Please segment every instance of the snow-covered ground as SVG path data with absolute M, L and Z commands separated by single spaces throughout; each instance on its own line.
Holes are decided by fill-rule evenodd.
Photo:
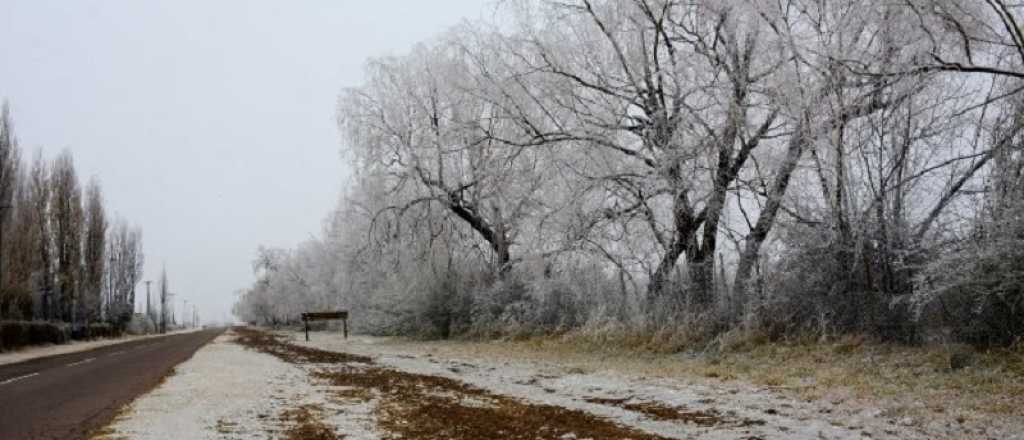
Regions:
M 652 379 L 607 371 L 585 372 L 566 365 L 545 364 L 524 359 L 518 360 L 481 358 L 467 352 L 464 357 L 448 350 L 441 357 L 428 348 L 414 343 L 392 344 L 387 339 L 359 336 L 346 340 L 334 333 L 314 333 L 311 342 L 304 342 L 302 333 L 291 333 L 295 344 L 374 357 L 376 363 L 409 372 L 446 377 L 462 381 L 498 394 L 584 411 L 611 419 L 617 423 L 671 438 L 692 439 L 729 439 L 746 438 L 773 439 L 916 439 L 935 438 L 934 434 L 900 424 L 898 420 L 887 419 L 872 411 L 849 412 L 834 407 L 788 399 L 764 388 L 706 383 L 702 384 L 689 380 Z M 639 412 L 621 408 L 622 404 L 642 405 L 646 403 L 665 408 L 683 408 L 721 415 L 725 421 L 720 425 L 708 426 L 678 421 L 658 421 Z M 734 423 L 729 421 L 748 420 L 754 423 Z
M 236 336 L 230 330 L 196 352 L 191 359 L 179 365 L 171 376 L 151 392 L 137 399 L 120 414 L 98 438 L 119 439 L 248 439 L 281 438 L 289 426 L 289 422 L 281 419 L 287 411 L 307 406 L 316 408 L 325 414 L 324 421 L 340 432 L 350 433 L 349 439 L 380 438 L 369 431 L 373 424 L 365 408 L 353 408 L 331 401 L 328 395 L 329 387 L 315 385 L 306 370 L 268 355 L 251 350 L 232 342 Z M 336 413 L 343 413 L 346 417 L 335 417 Z
M 379 439 L 396 414 L 408 414 L 384 388 L 360 389 L 350 384 L 376 378 L 364 372 L 382 368 L 411 376 L 386 378 L 401 389 L 401 380 L 412 380 L 415 390 L 437 386 L 419 396 L 440 397 L 463 407 L 495 406 L 495 396 L 540 405 L 539 409 L 566 408 L 664 438 L 711 439 L 837 439 L 1023 438 L 1019 432 L 982 433 L 904 419 L 873 408 L 823 401 L 800 401 L 766 388 L 699 378 L 648 378 L 611 369 L 584 370 L 570 365 L 519 358 L 500 358 L 467 351 L 460 353 L 456 345 L 440 350 L 430 344 L 397 343 L 384 339 L 356 336 L 346 340 L 334 333 L 313 333 L 311 342 L 305 342 L 301 333 L 278 333 L 291 345 L 371 357 L 373 366 L 318 359 L 299 361 L 256 351 L 232 342 L 238 335 L 229 332 L 200 350 L 154 391 L 136 400 L 105 432 L 108 438 L 158 439 L 167 438 L 207 439 L 305 438 L 294 431 L 304 418 L 347 439 Z M 480 389 L 486 394 L 468 394 L 458 387 L 426 383 L 423 378 L 445 378 Z
M 38 346 L 27 347 L 13 351 L 0 353 L 0 365 L 10 364 L 27 361 L 38 358 L 85 351 L 106 346 L 128 342 L 136 340 L 140 340 L 182 333 L 198 331 L 198 329 L 188 329 L 163 334 L 143 335 L 85 341 L 73 341 L 66 344 Z

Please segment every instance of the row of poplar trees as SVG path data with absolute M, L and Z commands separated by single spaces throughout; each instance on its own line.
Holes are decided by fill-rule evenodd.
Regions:
M 119 219 L 112 222 L 106 210 L 101 186 L 97 178 L 91 178 L 83 188 L 76 171 L 72 154 L 67 149 L 51 160 L 44 158 L 41 150 L 37 150 L 32 159 L 23 158 L 15 132 L 9 107 L 5 102 L 0 120 L 0 320 L 16 320 L 35 319 L 80 324 L 106 322 L 122 326 L 132 317 L 134 299 L 134 287 L 141 278 L 143 262 L 141 229 Z

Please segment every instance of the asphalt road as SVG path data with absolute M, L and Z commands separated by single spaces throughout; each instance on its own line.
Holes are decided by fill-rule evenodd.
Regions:
M 81 352 L 35 359 L 19 363 L 0 366 L 0 439 L 7 440 L 31 439 L 80 439 L 108 423 L 122 406 L 154 387 L 180 363 L 191 357 L 194 352 L 221 333 L 223 328 L 127 342 Z

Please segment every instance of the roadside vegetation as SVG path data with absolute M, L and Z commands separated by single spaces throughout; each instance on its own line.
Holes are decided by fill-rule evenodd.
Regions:
M 766 3 L 580 0 L 500 2 L 492 23 L 467 22 L 400 55 L 368 60 L 366 84 L 344 90 L 337 103 L 345 156 L 354 169 L 346 195 L 325 219 L 323 234 L 291 249 L 260 248 L 253 265 L 257 283 L 241 292 L 234 312 L 248 322 L 270 326 L 295 325 L 303 311 L 348 309 L 356 332 L 427 339 L 506 340 L 495 347 L 540 351 L 608 350 L 639 371 L 654 368 L 629 359 L 655 359 L 668 370 L 716 379 L 740 379 L 824 398 L 840 387 L 855 397 L 929 395 L 926 405 L 941 407 L 947 399 L 967 399 L 978 411 L 1017 415 L 1011 395 L 1021 392 L 1021 350 L 1024 326 L 1024 44 L 1016 5 L 1000 1 L 971 3 L 937 0 Z
M 10 108 L 5 102 L 0 119 L 0 351 L 41 344 L 61 344 L 71 340 L 116 336 L 127 330 L 133 318 L 135 299 L 134 289 L 141 277 L 143 262 L 141 229 L 120 218 L 112 220 L 108 214 L 100 182 L 95 176 L 82 188 L 71 153 L 66 150 L 48 161 L 38 149 L 31 160 L 22 156 Z
M 846 337 L 833 341 L 803 341 L 781 342 L 747 341 L 741 344 L 719 346 L 705 351 L 654 349 L 644 341 L 626 337 L 612 341 L 600 341 L 575 334 L 559 336 L 543 336 L 519 340 L 485 341 L 452 340 L 431 342 L 398 340 L 392 342 L 397 350 L 409 346 L 442 358 L 480 358 L 512 362 L 531 360 L 586 372 L 607 371 L 652 379 L 663 378 L 678 379 L 689 378 L 701 383 L 739 383 L 763 387 L 802 400 L 824 401 L 833 404 L 869 406 L 878 409 L 879 415 L 899 419 L 909 416 L 916 420 L 935 418 L 963 422 L 1024 417 L 1024 347 L 978 351 L 961 345 L 911 347 L 903 345 L 873 343 L 862 337 Z

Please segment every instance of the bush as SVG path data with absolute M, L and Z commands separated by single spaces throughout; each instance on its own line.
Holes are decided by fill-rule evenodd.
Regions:
M 72 327 L 72 339 L 77 340 L 89 340 L 99 338 L 107 338 L 119 336 L 121 332 L 118 331 L 115 326 L 108 323 L 90 323 L 88 324 L 77 324 Z
M 797 225 L 782 229 L 782 239 L 787 249 L 781 257 L 769 264 L 764 296 L 751 302 L 752 321 L 773 340 L 789 337 L 832 337 L 867 334 L 884 341 L 911 343 L 918 341 L 918 330 L 908 303 L 899 300 L 912 290 L 912 269 L 924 257 L 919 251 L 899 245 L 899 240 L 883 240 L 870 232 L 878 227 L 867 223 L 865 232 L 844 239 L 830 229 Z
M 6 322 L 0 322 L 0 348 L 7 350 L 19 348 L 30 344 L 28 323 L 19 321 L 10 321 Z
M 67 324 L 41 321 L 1 321 L 0 326 L 0 350 L 12 350 L 34 345 L 53 344 L 62 344 L 68 342 L 71 338 L 71 328 Z
M 447 339 L 456 334 L 462 333 L 469 325 L 471 319 L 470 314 L 471 301 L 467 292 L 471 289 L 472 282 L 452 272 L 440 278 L 427 283 L 425 287 L 426 291 L 419 309 L 420 318 L 417 320 L 428 327 L 422 328 L 417 332 L 420 336 Z
M 472 304 L 473 334 L 480 336 L 529 336 L 565 332 L 581 328 L 590 321 L 627 321 L 631 310 L 635 309 L 615 282 L 602 273 L 599 268 L 591 266 L 576 268 L 555 274 L 527 266 L 477 293 Z
M 141 335 L 154 333 L 156 329 L 155 325 L 149 317 L 141 314 L 137 314 L 132 316 L 126 327 L 126 333 L 134 335 Z
M 42 321 L 32 321 L 31 326 L 32 338 L 33 344 L 44 344 L 48 343 L 55 344 L 63 344 L 71 341 L 71 328 L 68 324 Z
M 917 290 L 911 302 L 915 306 L 920 322 L 933 328 L 941 342 L 963 342 L 980 347 L 997 346 L 1010 346 L 1024 336 L 1024 238 L 997 236 L 987 240 L 967 241 L 946 252 L 922 272 Z
M 116 331 L 115 327 L 107 323 L 92 323 L 87 326 L 87 337 L 91 339 L 94 338 L 110 338 L 119 336 L 119 332 Z

